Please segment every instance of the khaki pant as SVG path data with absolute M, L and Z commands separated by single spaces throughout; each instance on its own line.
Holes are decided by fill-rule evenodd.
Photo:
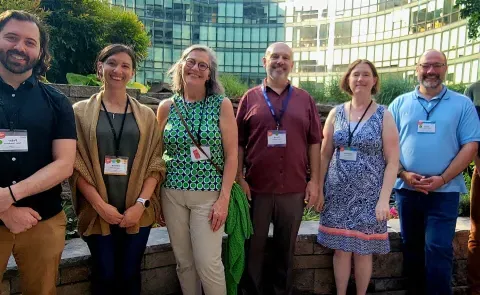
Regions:
M 468 244 L 467 271 L 468 275 L 467 276 L 472 295 L 480 295 L 480 178 L 475 167 L 472 178 L 471 185 L 470 201 L 471 207 L 471 212 L 470 216 L 471 220 L 471 229 Z
M 58 268 L 65 243 L 66 217 L 64 211 L 47 220 L 41 221 L 35 226 L 25 232 L 18 234 L 12 234 L 4 225 L 0 226 L 0 283 L 6 269 L 9 257 L 13 253 L 20 274 L 21 284 L 21 290 L 24 295 L 56 295 L 56 283 L 58 276 Z
M 201 285 L 203 288 L 205 295 L 222 295 L 226 294 L 226 288 L 224 271 L 224 267 L 221 259 L 222 245 L 222 239 L 224 231 L 223 225 L 216 233 L 211 230 L 210 223 L 208 219 L 211 208 L 219 196 L 219 192 L 201 191 L 188 191 L 167 189 L 163 188 L 161 194 L 162 198 L 162 207 L 171 243 L 177 264 L 177 273 L 181 286 L 184 295 L 201 295 Z

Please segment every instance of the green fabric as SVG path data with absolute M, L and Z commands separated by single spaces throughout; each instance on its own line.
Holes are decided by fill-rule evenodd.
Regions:
M 253 226 L 250 218 L 248 201 L 245 194 L 238 183 L 234 183 L 232 187 L 227 220 L 225 226 L 225 233 L 229 235 L 226 244 L 225 269 L 227 292 L 228 295 L 237 295 L 237 288 L 243 273 L 245 265 L 245 252 L 244 248 L 245 240 L 250 238 L 253 233 Z
M 198 191 L 221 191 L 222 176 L 218 174 L 214 166 L 208 160 L 196 162 L 192 162 L 190 148 L 194 145 L 172 104 L 164 131 L 163 135 L 164 143 L 164 151 L 163 158 L 166 164 L 166 179 L 163 186 L 170 189 Z M 182 96 L 175 94 L 173 98 L 188 126 L 193 136 L 197 137 L 200 125 L 200 144 L 203 146 L 209 146 L 213 162 L 220 167 L 224 167 L 224 154 L 222 142 L 222 137 L 219 124 L 220 116 L 220 110 L 224 97 L 220 95 L 212 95 L 203 100 L 196 102 L 185 102 Z

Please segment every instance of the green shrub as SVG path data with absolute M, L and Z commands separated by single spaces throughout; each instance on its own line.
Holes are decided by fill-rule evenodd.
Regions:
M 241 80 L 238 76 L 231 74 L 221 74 L 219 78 L 221 82 L 225 89 L 225 93 L 227 97 L 232 98 L 239 98 L 243 96 L 245 92 L 249 89 L 248 85 L 242 81 Z
M 449 89 L 459 93 L 464 94 L 465 91 L 468 86 L 467 84 L 448 84 L 447 86 Z
M 65 238 L 68 240 L 69 239 L 75 238 L 79 237 L 78 233 L 77 224 L 77 217 L 74 210 L 72 202 L 70 198 L 62 200 L 62 207 L 67 217 L 66 234 Z
M 350 100 L 352 98 L 340 88 L 340 77 L 333 77 L 330 81 L 326 82 L 325 87 L 325 96 L 327 97 L 326 101 L 329 102 L 333 102 L 342 103 Z
M 303 81 L 299 83 L 299 88 L 300 88 L 306 91 L 314 98 L 316 102 L 326 102 L 327 100 L 326 95 L 325 97 L 324 85 L 311 81 Z
M 376 94 L 375 99 L 377 103 L 388 106 L 395 98 L 402 94 L 409 92 L 413 90 L 415 86 L 412 82 L 407 80 L 392 76 L 387 75 L 380 78 L 380 91 Z

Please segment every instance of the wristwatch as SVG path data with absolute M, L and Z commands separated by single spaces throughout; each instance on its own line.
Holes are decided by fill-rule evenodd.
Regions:
M 148 208 L 150 205 L 150 200 L 149 200 L 142 198 L 139 197 L 139 198 L 135 201 L 140 203 L 145 207 L 143 208 Z
M 401 177 L 401 173 L 405 171 L 407 171 L 403 168 L 404 167 L 400 168 L 397 174 L 397 178 L 400 178 Z

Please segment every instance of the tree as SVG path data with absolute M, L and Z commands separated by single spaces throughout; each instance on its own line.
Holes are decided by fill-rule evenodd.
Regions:
M 8 10 L 23 10 L 37 15 L 40 19 L 44 19 L 47 13 L 40 7 L 40 0 L 0 0 L 0 12 L 2 12 Z
M 133 12 L 127 12 L 112 6 L 105 0 L 42 0 L 41 5 L 48 13 L 44 20 L 50 28 L 51 50 L 53 57 L 52 66 L 47 75 L 49 81 L 60 83 L 66 83 L 66 73 L 89 74 L 94 72 L 94 64 L 97 55 L 102 48 L 111 43 L 122 43 L 133 47 L 137 55 L 137 61 L 139 62 L 146 58 L 150 41 L 149 37 L 143 25 Z
M 460 12 L 462 18 L 467 19 L 468 17 L 468 37 L 473 40 L 480 36 L 479 28 L 480 28 L 480 0 L 457 0 L 455 7 L 461 7 Z

